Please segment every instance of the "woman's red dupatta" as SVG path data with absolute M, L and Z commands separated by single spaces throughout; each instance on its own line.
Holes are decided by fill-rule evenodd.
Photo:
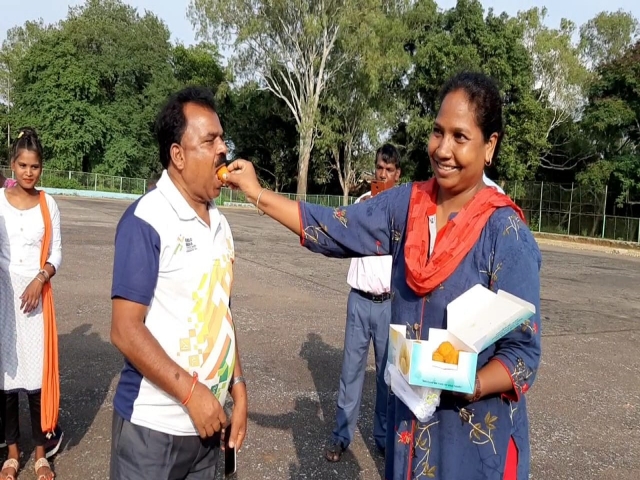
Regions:
M 488 187 L 479 191 L 438 233 L 433 253 L 429 256 L 430 235 L 429 226 L 429 216 L 435 215 L 438 187 L 437 181 L 432 179 L 426 182 L 417 182 L 413 184 L 410 201 L 405 249 L 406 273 L 406 280 L 410 288 L 419 296 L 425 296 L 445 281 L 456 269 L 478 240 L 489 218 L 499 208 L 512 207 L 524 222 L 523 211 L 506 195 L 493 188 Z

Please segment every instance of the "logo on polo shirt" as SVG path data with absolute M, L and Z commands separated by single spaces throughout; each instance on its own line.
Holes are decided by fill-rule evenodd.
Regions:
M 197 250 L 197 246 L 193 242 L 192 238 L 186 238 L 182 235 L 179 235 L 177 239 L 177 243 L 176 247 L 174 251 L 174 256 L 185 247 L 187 253 Z
M 191 238 L 187 238 L 185 239 L 186 251 L 187 253 L 191 252 L 197 249 L 196 245 L 194 244 L 192 239 Z

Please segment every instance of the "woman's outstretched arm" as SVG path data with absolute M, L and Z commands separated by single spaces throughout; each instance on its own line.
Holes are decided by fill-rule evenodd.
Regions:
M 255 205 L 263 212 L 280 223 L 299 236 L 302 245 L 314 252 L 333 257 L 348 258 L 392 254 L 394 247 L 400 240 L 406 218 L 409 198 L 409 186 L 398 187 L 384 192 L 369 200 L 347 207 L 334 208 L 293 201 L 260 186 L 251 163 L 245 160 L 237 160 L 230 165 L 227 180 L 230 185 L 243 191 L 248 201 Z

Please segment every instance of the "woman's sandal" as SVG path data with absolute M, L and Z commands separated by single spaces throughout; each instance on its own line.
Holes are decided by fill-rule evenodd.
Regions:
M 341 443 L 335 443 L 325 448 L 325 457 L 327 461 L 336 463 L 340 460 L 343 453 L 346 449 Z
M 9 458 L 5 461 L 2 467 L 2 471 L 6 470 L 7 469 L 13 469 L 15 473 L 11 475 L 6 475 L 4 478 L 7 480 L 16 480 L 16 477 L 20 467 L 18 460 Z
M 51 480 L 55 477 L 55 473 L 52 471 L 51 466 L 47 459 L 43 457 L 35 462 L 35 472 L 37 476 L 37 480 Z M 43 468 L 47 468 L 50 470 L 50 474 L 42 474 L 38 475 L 38 471 Z

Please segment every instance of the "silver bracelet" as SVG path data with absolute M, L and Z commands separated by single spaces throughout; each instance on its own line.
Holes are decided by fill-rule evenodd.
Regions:
M 258 208 L 258 214 L 260 215 L 264 215 L 264 212 L 260 210 L 259 205 L 260 200 L 262 193 L 268 189 L 264 188 L 263 188 L 259 194 L 257 198 L 256 205 L 257 210 Z
M 246 385 L 246 382 L 243 376 L 238 376 L 234 378 L 233 378 L 230 383 L 228 388 L 230 392 L 232 390 L 233 386 L 239 383 L 242 383 Z

